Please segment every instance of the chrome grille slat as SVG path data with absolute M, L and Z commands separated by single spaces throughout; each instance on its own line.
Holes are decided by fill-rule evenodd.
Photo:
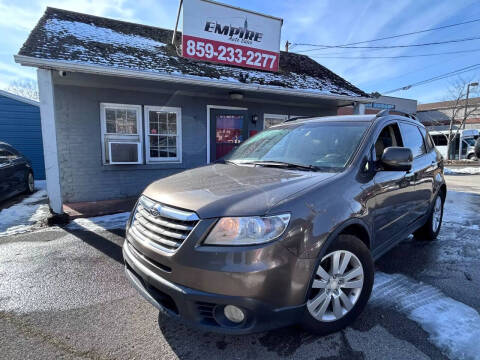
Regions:
M 166 240 L 160 239 L 156 239 L 156 240 L 148 237 L 148 236 L 132 226 L 129 232 L 129 234 L 135 238 L 138 241 L 146 243 L 147 245 L 154 246 L 158 245 L 162 246 L 168 250 L 176 249 L 179 245 L 179 244 Z
M 175 251 L 189 235 L 199 220 L 198 216 L 194 213 L 169 207 L 142 196 L 136 208 L 128 234 L 135 240 L 142 242 L 151 248 L 154 247 L 158 250 L 169 252 Z
M 193 228 L 193 226 L 183 225 L 170 222 L 162 220 L 158 218 L 153 218 L 151 217 L 147 219 L 149 221 L 156 224 L 161 226 L 166 227 L 173 229 L 185 231 L 191 231 Z M 146 217 L 151 216 L 144 210 L 143 206 L 139 206 L 138 212 L 142 217 Z
M 178 247 L 179 243 L 176 242 L 169 239 L 164 238 L 147 229 L 140 224 L 134 222 L 133 230 L 138 232 L 145 237 L 153 241 L 159 242 L 172 247 Z
M 169 237 L 177 239 L 184 240 L 186 237 L 186 235 L 169 231 L 165 230 L 162 228 L 150 222 L 144 217 L 140 215 L 136 214 L 135 219 L 137 221 L 143 226 L 149 230 L 155 233 Z

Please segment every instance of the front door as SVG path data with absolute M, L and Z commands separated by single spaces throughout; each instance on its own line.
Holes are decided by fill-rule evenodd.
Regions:
M 247 110 L 210 109 L 210 159 L 212 162 L 228 154 L 233 148 L 237 146 L 247 138 L 248 135 Z

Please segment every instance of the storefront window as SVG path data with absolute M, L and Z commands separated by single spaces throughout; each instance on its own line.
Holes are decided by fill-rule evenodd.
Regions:
M 264 129 L 266 129 L 270 127 L 284 122 L 285 121 L 299 116 L 292 115 L 274 114 L 264 114 Z
M 274 114 L 264 114 L 264 129 L 266 129 L 272 126 L 276 125 L 285 121 L 288 119 L 288 115 Z
M 180 136 L 181 130 L 181 108 L 153 107 L 148 105 L 145 109 L 145 114 L 147 142 L 147 162 L 172 161 L 181 161 L 181 140 Z
M 137 105 L 103 103 L 100 105 L 101 115 L 102 145 L 102 158 L 104 164 L 139 164 L 143 162 L 142 145 L 142 135 L 141 106 Z

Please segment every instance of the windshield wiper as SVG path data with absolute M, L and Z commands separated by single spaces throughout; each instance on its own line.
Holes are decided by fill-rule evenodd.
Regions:
M 278 161 L 254 161 L 256 162 L 252 162 L 252 164 L 260 166 L 282 167 L 287 168 L 302 170 L 309 171 L 319 171 L 320 169 L 319 167 L 312 165 L 306 165 L 293 163 Z

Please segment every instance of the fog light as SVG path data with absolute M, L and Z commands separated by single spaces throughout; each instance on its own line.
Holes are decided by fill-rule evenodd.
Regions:
M 239 308 L 233 305 L 226 305 L 224 309 L 224 314 L 226 318 L 230 321 L 235 323 L 239 323 L 243 321 L 245 317 L 245 315 L 243 311 Z

